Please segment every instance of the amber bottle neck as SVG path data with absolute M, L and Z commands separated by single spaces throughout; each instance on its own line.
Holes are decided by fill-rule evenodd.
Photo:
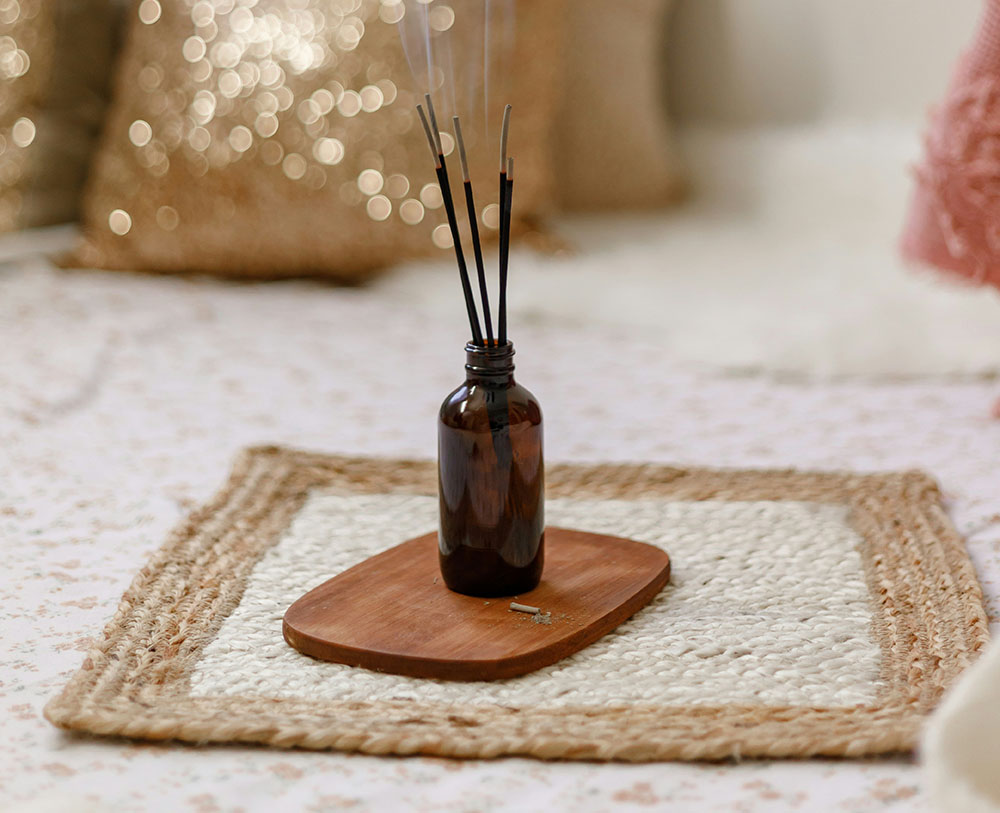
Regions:
M 468 381 L 492 384 L 499 384 L 513 381 L 514 365 L 513 359 L 515 352 L 512 343 L 508 341 L 505 345 L 495 346 L 485 346 L 477 345 L 471 342 L 466 345 L 466 373 Z

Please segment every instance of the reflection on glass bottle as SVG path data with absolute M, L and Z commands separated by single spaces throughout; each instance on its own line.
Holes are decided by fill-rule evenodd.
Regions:
M 440 518 L 439 549 L 441 572 L 446 585 L 454 591 L 474 596 L 502 596 L 523 594 L 538 585 L 542 573 L 544 540 L 544 483 L 542 417 L 540 406 L 531 393 L 514 381 L 513 346 L 509 342 L 501 346 L 467 345 L 466 382 L 444 399 L 438 421 Z

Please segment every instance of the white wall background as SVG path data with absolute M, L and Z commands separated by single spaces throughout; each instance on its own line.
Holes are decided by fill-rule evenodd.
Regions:
M 679 0 L 670 20 L 667 64 L 671 110 L 680 122 L 744 126 L 802 123 L 826 119 L 923 119 L 927 106 L 941 96 L 954 62 L 973 32 L 981 0 Z

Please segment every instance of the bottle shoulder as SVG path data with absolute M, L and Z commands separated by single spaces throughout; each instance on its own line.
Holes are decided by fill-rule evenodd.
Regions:
M 502 387 L 487 386 L 471 381 L 466 381 L 447 396 L 442 404 L 439 417 L 444 424 L 460 428 L 473 429 L 489 425 L 489 413 L 498 408 L 505 408 L 511 424 L 526 422 L 537 425 L 542 422 L 542 413 L 540 405 L 534 395 L 516 381 Z

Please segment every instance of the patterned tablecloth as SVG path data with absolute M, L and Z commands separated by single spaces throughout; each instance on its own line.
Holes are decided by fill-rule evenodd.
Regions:
M 39 710 L 79 665 L 89 637 L 99 633 L 133 575 L 176 522 L 220 485 L 240 447 L 271 442 L 333 452 L 431 458 L 434 453 L 434 415 L 441 398 L 462 378 L 461 308 L 448 323 L 426 323 L 418 305 L 391 304 L 374 292 L 295 284 L 253 286 L 54 271 L 43 265 L 0 268 L 0 531 L 5 559 L 0 579 L 0 648 L 7 654 L 0 668 L 0 803 L 31 810 L 317 810 L 345 806 L 462 811 L 502 809 L 629 810 L 668 805 L 701 810 L 907 810 L 921 807 L 920 769 L 911 761 L 602 765 L 509 760 L 464 763 L 433 759 L 392 759 L 234 747 L 204 748 L 68 737 L 42 720 Z M 1000 385 L 988 380 L 833 382 L 722 376 L 670 363 L 655 345 L 629 331 L 520 323 L 515 326 L 519 378 L 536 393 L 546 411 L 548 459 L 555 461 L 643 460 L 700 465 L 875 470 L 921 467 L 941 480 L 957 527 L 968 536 L 995 628 L 1000 606 L 1000 422 L 989 416 Z

